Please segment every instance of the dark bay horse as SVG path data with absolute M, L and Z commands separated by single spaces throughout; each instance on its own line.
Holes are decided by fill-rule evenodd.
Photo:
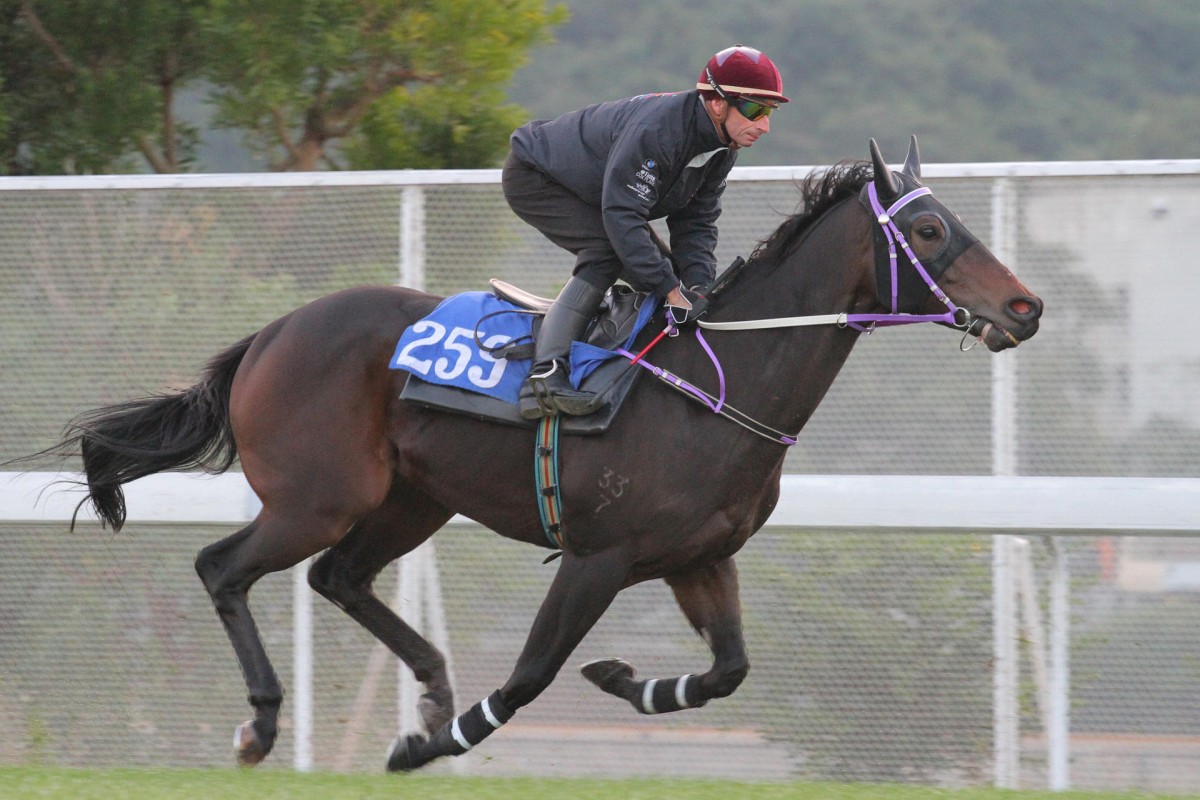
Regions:
M 960 330 L 998 352 L 1034 335 L 1043 306 L 921 183 L 914 138 L 903 171 L 891 172 L 871 141 L 872 159 L 814 172 L 800 185 L 803 208 L 758 247 L 745 267 L 712 297 L 707 339 L 724 369 L 729 403 L 764 430 L 786 431 L 787 436 L 756 435 L 650 379 L 636 386 L 605 436 L 563 438 L 559 450 L 564 554 L 514 670 L 499 689 L 456 717 L 443 655 L 373 594 L 372 582 L 384 567 L 426 541 L 457 512 L 517 542 L 548 546 L 535 499 L 531 431 L 416 407 L 398 399 L 407 375 L 386 366 L 402 332 L 433 309 L 441 298 L 398 287 L 356 288 L 327 296 L 286 315 L 213 358 L 199 383 L 185 391 L 99 409 L 76 418 L 58 451 L 82 453 L 89 501 L 103 522 L 118 530 L 126 520 L 122 484 L 164 469 L 226 470 L 237 457 L 263 508 L 250 525 L 199 552 L 195 567 L 230 638 L 246 682 L 255 717 L 237 728 L 238 761 L 256 764 L 272 750 L 283 693 L 246 603 L 256 580 L 321 552 L 308 575 L 310 584 L 390 648 L 426 687 L 419 707 L 427 732 L 398 737 L 387 762 L 390 770 L 407 770 L 472 748 L 540 694 L 622 589 L 650 579 L 665 579 L 690 624 L 712 648 L 712 668 L 693 676 L 637 681 L 632 666 L 615 659 L 584 665 L 588 679 L 647 714 L 676 711 L 732 694 L 748 673 L 734 556 L 776 507 L 786 446 L 814 412 L 864 329 L 925 318 Z M 648 356 L 656 365 L 699 385 L 715 383 L 713 364 L 696 336 L 685 332 L 658 345 Z M 769 320 L 768 327 L 726 332 L 719 323 Z M 639 348 L 663 329 L 658 320 L 643 331 Z M 812 322 L 812 315 L 840 315 L 840 319 Z

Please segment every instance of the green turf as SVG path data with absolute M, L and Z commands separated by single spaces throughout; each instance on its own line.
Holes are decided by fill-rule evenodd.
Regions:
M 506 798 L 525 800 L 780 800 L 1020 800 L 1137 800 L 1153 797 L 1147 794 L 992 790 L 988 789 L 942 790 L 924 787 L 853 784 L 779 783 L 750 784 L 723 781 L 466 778 L 381 775 L 300 774 L 285 770 L 196 769 L 192 770 L 78 770 L 58 768 L 0 767 L 0 799 L 36 798 L 115 800 L 309 800 L 483 800 Z

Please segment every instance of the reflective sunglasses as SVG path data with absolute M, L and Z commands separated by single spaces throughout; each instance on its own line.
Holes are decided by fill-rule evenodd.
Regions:
M 708 82 L 718 96 L 738 110 L 740 114 L 749 121 L 755 121 L 769 115 L 778 107 L 740 96 L 730 97 L 716 81 L 707 65 L 705 71 L 705 76 Z
M 744 117 L 749 121 L 755 121 L 770 115 L 778 107 L 743 97 L 728 98 L 728 102 Z

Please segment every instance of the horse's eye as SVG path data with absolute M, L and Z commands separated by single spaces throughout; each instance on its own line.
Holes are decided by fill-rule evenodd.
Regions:
M 919 236 L 926 240 L 933 240 L 939 237 L 939 231 L 937 227 L 931 224 L 924 224 L 919 227 L 917 232 Z

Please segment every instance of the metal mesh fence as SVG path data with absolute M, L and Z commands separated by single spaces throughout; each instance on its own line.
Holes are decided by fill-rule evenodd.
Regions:
M 347 285 L 415 277 L 438 294 L 482 288 L 492 275 L 549 295 L 565 280 L 572 260 L 510 214 L 491 175 L 421 187 L 422 242 L 405 241 L 413 177 L 365 184 L 253 185 L 242 176 L 223 185 L 54 184 L 0 193 L 0 462 L 46 447 L 72 415 L 95 406 L 193 382 L 207 357 L 296 306 Z M 1173 334 L 1200 279 L 1192 262 L 1200 236 L 1200 175 L 1191 173 L 976 177 L 946 168 L 927 170 L 929 185 L 1047 302 L 1042 331 L 1018 352 L 958 352 L 958 336 L 939 328 L 889 330 L 864 338 L 787 460 L 788 470 L 805 473 L 987 475 L 993 471 L 992 371 L 996 358 L 1016 364 L 1016 472 L 1023 475 L 1200 477 L 1200 357 L 1186 336 Z M 989 783 L 992 757 L 991 544 L 988 536 L 804 532 L 773 528 L 756 535 L 739 557 L 752 674 L 736 695 L 697 711 L 646 719 L 567 669 L 546 694 L 466 758 L 476 774 L 669 774 L 905 781 L 948 785 Z M 229 733 L 249 712 L 235 661 L 190 563 L 197 549 L 233 530 L 225 526 L 132 524 L 117 537 L 86 523 L 69 535 L 63 526 L 0 524 L 0 730 L 0 762 L 82 765 L 220 765 L 229 763 Z M 1200 720 L 1193 701 L 1200 673 L 1195 651 L 1200 549 L 1191 540 L 1095 536 L 1070 539 L 1073 785 L 1080 787 L 1200 792 Z M 460 705 L 482 698 L 506 679 L 553 572 L 536 553 L 472 527 L 455 527 L 436 539 Z M 315 767 L 378 770 L 396 728 L 394 661 L 373 656 L 374 640 L 333 607 L 318 602 L 315 620 Z M 710 657 L 658 583 L 625 592 L 570 662 L 614 655 L 628 659 L 647 677 L 704 671 Z M 748 252 L 796 207 L 797 193 L 790 180 L 738 180 L 728 190 L 718 255 L 722 264 Z M 277 574 L 256 585 L 251 604 L 285 687 L 291 685 L 292 579 Z M 1043 733 L 1027 663 L 1022 692 L 1023 783 L 1043 783 Z M 285 702 L 284 729 L 269 768 L 289 766 L 290 706 Z M 1045 576 L 1045 555 L 1035 539 L 1033 572 Z M 422 263 L 402 263 L 415 244 Z

